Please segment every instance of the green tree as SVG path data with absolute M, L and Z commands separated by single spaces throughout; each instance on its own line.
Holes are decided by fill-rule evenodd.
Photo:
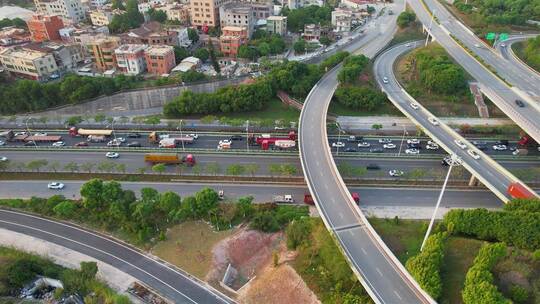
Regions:
M 307 44 L 304 39 L 300 39 L 294 43 L 293 46 L 294 51 L 296 54 L 300 54 L 305 52 L 306 50 Z
M 56 173 L 61 166 L 59 162 L 60 161 L 55 161 L 51 162 L 48 166 L 49 169 Z
M 160 23 L 164 23 L 167 19 L 167 15 L 165 11 L 161 10 L 157 10 L 153 8 L 150 8 L 147 12 L 148 15 L 151 21 L 156 21 Z
M 260 212 L 255 215 L 252 220 L 250 226 L 251 228 L 265 232 L 275 232 L 279 231 L 280 227 L 279 224 L 274 216 L 271 212 L 267 211 L 263 212 Z
M 77 163 L 72 161 L 68 163 L 64 166 L 64 170 L 67 170 L 73 173 L 74 172 L 79 170 L 79 167 Z
M 252 163 L 254 164 L 249 164 L 245 165 L 245 169 L 252 177 L 259 171 L 260 167 L 258 164 L 256 164 Z
M 198 58 L 202 61 L 204 62 L 208 60 L 210 56 L 209 51 L 205 48 L 198 48 L 193 54 L 193 56 Z
M 226 170 L 227 175 L 236 176 L 241 175 L 245 172 L 245 168 L 243 165 L 235 164 L 231 164 L 233 165 L 229 165 Z
M 189 40 L 190 40 L 194 43 L 198 42 L 199 40 L 199 36 L 197 30 L 192 28 L 188 28 L 188 36 Z
M 159 163 L 161 164 L 156 164 L 152 166 L 152 171 L 158 173 L 160 175 L 164 173 L 166 169 L 166 168 L 165 164 Z
M 272 176 L 276 175 L 280 175 L 281 173 L 282 168 L 281 167 L 279 164 L 270 164 L 269 163 L 268 168 L 269 171 Z
M 112 5 L 112 9 L 116 9 L 125 10 L 125 7 L 122 0 L 113 0 L 111 1 Z
M 179 63 L 184 59 L 190 56 L 190 55 L 189 51 L 185 48 L 177 46 L 174 46 L 174 50 L 175 58 L 176 63 Z
M 404 28 L 407 27 L 416 20 L 416 16 L 414 12 L 406 11 L 405 11 L 401 13 L 400 14 L 397 19 L 397 24 L 400 28 Z
M 123 174 L 127 173 L 126 172 L 126 164 L 122 163 L 119 163 L 115 165 L 117 171 Z
M 326 46 L 330 45 L 332 42 L 328 36 L 321 36 L 319 40 L 320 43 Z
M 77 212 L 77 205 L 75 202 L 71 201 L 64 201 L 54 207 L 53 210 L 54 214 L 59 217 L 65 219 L 72 219 L 76 216 Z
M 69 126 L 75 126 L 83 121 L 82 117 L 80 116 L 71 116 L 64 122 Z
M 241 197 L 238 201 L 237 205 L 237 209 L 238 215 L 242 217 L 243 218 L 250 218 L 254 212 L 255 210 L 252 203 L 253 199 L 254 198 L 250 196 L 248 197 Z
M 296 174 L 297 173 L 297 169 L 295 165 L 287 164 L 282 164 L 280 169 L 281 173 L 285 176 L 291 176 Z
M 206 166 L 206 172 L 207 172 L 212 175 L 217 175 L 221 172 L 221 168 L 219 164 L 216 162 L 209 162 Z
M 80 265 L 81 270 L 81 275 L 84 279 L 88 280 L 91 280 L 95 278 L 98 271 L 98 267 L 96 262 L 81 262 Z
M 293 250 L 302 244 L 307 242 L 311 233 L 311 224 L 309 218 L 304 218 L 293 222 L 288 226 L 286 230 L 287 242 L 287 247 Z
M 28 170 L 40 172 L 40 169 L 48 165 L 48 161 L 44 159 L 36 159 L 38 160 L 33 160 L 26 164 L 26 167 Z
M 259 55 L 259 53 L 256 48 L 248 45 L 241 45 L 238 50 L 238 57 L 242 58 L 246 58 L 251 60 L 253 61 L 257 59 Z
M 103 123 L 106 119 L 106 118 L 105 114 L 99 113 L 94 116 L 94 121 L 97 123 Z

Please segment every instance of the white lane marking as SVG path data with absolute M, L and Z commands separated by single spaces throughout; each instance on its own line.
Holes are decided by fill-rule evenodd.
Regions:
M 381 277 L 383 277 L 383 275 L 379 268 L 377 266 L 376 268 L 377 273 L 378 272 Z
M 29 226 L 2 220 L 0 222 L 8 224 L 22 227 L 51 235 L 58 238 L 66 240 L 71 242 L 94 250 L 116 259 L 127 264 L 151 277 L 185 297 L 187 299 L 194 303 L 198 303 L 192 299 L 188 296 L 156 277 L 144 270 L 116 256 L 104 251 L 94 247 L 75 240 L 56 234 L 42 230 Z
M 351 236 L 354 236 L 355 235 L 353 231 L 354 230 L 349 230 L 349 234 L 350 232 Z M 362 249 L 363 249 L 363 248 L 362 247 Z
M 203 282 L 198 281 L 183 273 L 165 264 L 158 260 L 148 256 L 128 246 L 117 240 L 105 237 L 101 235 L 95 233 L 90 230 L 86 230 L 79 227 L 73 224 L 69 225 L 64 223 L 60 221 L 55 221 L 45 218 L 10 210 L 1 210 L 0 212 L 16 214 L 22 216 L 33 218 L 43 221 L 66 227 L 77 230 L 86 234 L 91 235 L 102 240 L 115 244 L 136 254 L 152 262 L 181 276 L 212 294 L 221 300 L 225 302 L 229 300 L 227 296 L 222 294 L 216 290 L 212 288 L 208 288 Z M 179 290 L 178 292 L 182 294 Z
M 344 219 L 344 217 L 343 213 L 339 212 L 339 216 L 343 219 Z
M 398 292 L 394 290 L 395 291 L 393 291 L 396 296 L 401 300 L 402 300 L 402 298 Z
M 367 254 L 366 250 L 362 247 L 361 246 L 361 250 L 366 256 Z

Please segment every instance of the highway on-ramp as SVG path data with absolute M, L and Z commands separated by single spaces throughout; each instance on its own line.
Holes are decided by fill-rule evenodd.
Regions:
M 505 201 L 511 198 L 507 195 L 507 190 L 511 183 L 521 182 L 513 175 L 447 125 L 438 120 L 436 125 L 428 119 L 436 119 L 436 117 L 409 95 L 399 83 L 394 74 L 394 65 L 397 59 L 402 55 L 410 51 L 422 42 L 414 42 L 395 46 L 384 52 L 376 58 L 373 69 L 374 69 L 375 77 L 379 85 L 396 107 L 412 120 L 419 124 L 427 134 L 431 136 L 441 146 L 449 153 L 456 153 L 463 161 L 463 165 L 476 177 L 480 180 L 500 198 Z M 474 153 L 479 159 L 475 159 L 470 153 Z M 412 105 L 416 106 L 415 110 Z
M 485 95 L 511 119 L 519 126 L 538 142 L 540 142 L 540 107 L 537 102 L 530 100 L 525 92 L 518 93 L 521 90 L 509 86 L 495 74 L 490 71 L 470 54 L 453 39 L 451 35 L 462 41 L 470 38 L 471 34 L 465 35 L 462 31 L 458 31 L 456 21 L 449 18 L 437 15 L 443 10 L 440 8 L 435 11 L 440 24 L 435 20 L 432 22 L 431 14 L 423 4 L 421 0 L 412 0 L 407 3 L 409 3 L 419 19 L 427 29 L 431 25 L 429 31 L 439 44 L 443 46 L 450 55 L 473 77 L 478 81 L 480 88 Z M 518 99 L 522 100 L 526 103 L 526 107 L 519 107 L 514 101 Z M 467 46 L 475 52 L 480 48 L 475 47 L 473 42 L 473 46 Z M 531 85 L 536 83 L 536 87 L 540 89 L 540 84 L 530 79 Z M 504 61 L 499 56 L 498 61 Z M 490 61 L 489 64 L 495 63 Z
M 0 209 L 0 227 L 9 230 L 32 236 L 43 240 L 57 244 L 97 259 L 114 267 L 132 276 L 138 280 L 153 288 L 162 295 L 177 303 L 233 303 L 234 301 L 222 294 L 205 283 L 195 279 L 180 270 L 171 267 L 153 258 L 126 244 L 108 237 L 71 224 L 46 219 L 23 213 Z
M 327 144 L 326 117 L 330 102 L 337 85 L 337 75 L 339 66 L 328 72 L 314 87 L 306 99 L 300 118 L 299 133 L 299 145 L 302 165 L 308 186 L 323 220 L 328 229 L 335 235 L 353 270 L 372 299 L 377 303 L 435 303 L 419 286 L 381 240 L 352 199 L 339 173 L 332 157 L 329 145 Z M 395 31 L 395 17 L 389 17 L 386 24 L 389 28 L 383 33 L 378 35 L 378 39 L 371 41 L 369 48 L 381 50 Z
M 535 34 L 533 35 L 512 35 L 507 39 L 503 41 L 499 41 L 495 43 L 494 47 L 497 51 L 504 59 L 508 61 L 508 64 L 513 65 L 519 65 L 523 69 L 529 70 L 530 73 L 540 75 L 540 73 L 529 66 L 527 64 L 517 57 L 512 48 L 512 45 L 517 42 L 521 42 L 538 36 Z

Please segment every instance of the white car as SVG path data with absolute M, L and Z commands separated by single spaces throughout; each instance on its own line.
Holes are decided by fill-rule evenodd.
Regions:
M 420 151 L 417 149 L 406 149 L 405 152 L 407 154 L 415 155 L 420 154 Z
M 379 139 L 378 142 L 382 144 L 392 143 L 392 140 L 391 140 L 387 138 L 381 138 L 383 139 Z
M 54 147 L 60 147 L 65 146 L 65 142 L 61 141 L 56 141 L 58 142 L 55 142 L 51 145 Z
M 64 188 L 64 184 L 59 182 L 52 182 L 48 184 L 48 189 L 60 190 Z
M 370 143 L 366 142 L 361 142 L 356 145 L 360 148 L 369 148 L 371 146 Z
M 108 158 L 117 158 L 119 157 L 119 153 L 115 152 L 108 152 L 104 155 Z
M 388 84 L 389 82 L 388 78 L 387 77 L 383 77 L 383 83 Z
M 480 155 L 475 151 L 471 149 L 470 148 L 467 152 L 470 156 L 477 160 L 480 159 Z
M 408 139 L 407 142 L 407 144 L 420 144 L 420 140 L 416 139 Z
M 118 137 L 114 139 L 119 142 L 124 143 L 126 142 L 126 139 L 123 137 Z
M 340 148 L 345 147 L 345 143 L 341 142 L 334 142 L 333 144 L 332 142 L 332 147 Z
M 8 158 L 3 156 L 4 157 L 0 157 L 0 162 L 4 162 L 8 160 Z
M 29 133 L 27 132 L 23 132 L 25 131 L 21 132 L 17 132 L 13 135 L 16 136 L 26 135 Z
M 436 118 L 432 117 L 428 118 L 428 121 L 432 124 L 436 126 L 440 125 L 439 124 L 439 123 Z
M 112 140 L 108 142 L 107 145 L 109 147 L 117 147 L 121 146 L 122 142 L 117 140 Z
M 451 156 L 447 155 L 448 156 L 445 156 L 442 162 L 444 163 L 442 164 L 450 165 L 452 161 L 452 160 Z M 456 157 L 453 164 L 454 166 L 458 166 L 462 164 L 462 159 L 458 157 Z
M 506 48 L 506 44 L 502 43 L 500 46 L 504 48 L 505 46 Z
M 426 149 L 431 150 L 437 150 L 439 149 L 439 145 L 435 143 L 429 143 L 426 145 Z
M 39 133 L 35 133 L 34 136 L 47 136 L 48 134 L 44 132 L 37 132 Z
M 189 134 L 189 137 L 192 137 L 194 139 L 198 139 L 199 137 L 199 135 L 197 134 Z
M 481 45 L 477 43 L 473 45 L 477 48 L 481 48 Z
M 232 145 L 232 141 L 227 139 L 223 140 L 220 140 L 219 143 L 220 146 L 227 145 Z
M 455 139 L 454 141 L 456 145 L 457 145 L 462 149 L 464 149 L 468 146 L 460 140 L 459 139 Z
M 396 147 L 396 145 L 392 143 L 387 143 L 389 144 L 384 144 L 383 147 L 385 149 L 395 149 Z
M 410 103 L 411 108 L 415 109 L 415 110 L 419 109 L 419 105 L 415 103 Z
M 400 170 L 393 169 L 388 172 L 390 176 L 395 177 L 399 177 L 404 175 L 404 172 Z
M 0 146 L 6 145 L 5 144 L 5 142 L 1 140 L 0 141 Z
M 508 149 L 509 148 L 505 145 L 501 145 L 503 144 L 499 145 L 495 145 L 494 144 L 493 149 L 499 151 L 504 151 Z

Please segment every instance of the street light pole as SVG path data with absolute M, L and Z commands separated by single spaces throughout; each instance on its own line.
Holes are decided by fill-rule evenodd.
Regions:
M 29 137 L 31 134 L 30 130 L 28 126 L 28 121 L 32 119 L 32 117 L 28 117 L 25 122 L 26 128 L 26 132 L 27 130 Z M 38 147 L 37 148 L 37 143 L 34 141 L 33 140 L 35 148 L 37 149 Z
M 428 28 L 428 32 L 426 38 L 425 46 L 427 46 L 430 34 L 431 28 L 432 30 L 432 25 L 435 15 L 436 9 L 434 9 L 432 15 L 432 19 L 431 17 L 430 23 Z
M 340 127 L 339 123 L 336 122 L 336 125 L 338 129 L 338 141 L 336 145 L 337 150 L 336 151 L 336 156 L 339 156 L 339 146 L 341 142 L 340 141 L 341 130 Z
M 451 158 L 448 171 L 440 193 L 432 216 L 430 222 L 429 226 L 421 246 L 420 251 L 422 251 L 431 231 L 434 223 L 435 217 L 437 213 L 439 207 L 442 200 L 442 198 L 448 182 L 452 168 L 456 162 L 457 156 L 454 152 L 451 156 Z
M 247 151 L 249 154 L 249 120 L 247 120 L 246 131 L 246 143 Z
M 180 120 L 180 124 L 179 128 L 181 137 L 182 149 L 184 152 L 185 150 L 184 140 L 183 136 L 182 131 L 183 120 Z
M 399 158 L 401 152 L 404 139 L 405 136 L 407 132 L 405 128 L 405 125 L 403 125 L 403 135 L 401 141 L 399 150 L 398 155 Z

